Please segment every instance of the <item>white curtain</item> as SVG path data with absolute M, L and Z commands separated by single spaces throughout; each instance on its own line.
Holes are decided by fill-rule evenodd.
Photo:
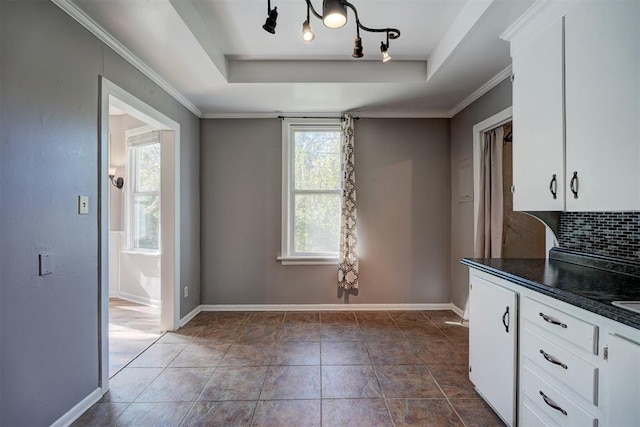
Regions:
M 338 279 L 338 286 L 345 289 L 358 288 L 359 259 L 356 252 L 357 242 L 357 216 L 354 159 L 354 133 L 353 118 L 349 115 L 345 115 L 341 123 L 342 153 L 342 188 L 341 221 Z
M 484 139 L 481 144 L 480 175 L 480 187 L 477 231 L 474 254 L 475 258 L 500 258 L 502 254 L 503 232 L 503 193 L 502 160 L 504 131 L 502 125 L 500 127 L 485 133 Z

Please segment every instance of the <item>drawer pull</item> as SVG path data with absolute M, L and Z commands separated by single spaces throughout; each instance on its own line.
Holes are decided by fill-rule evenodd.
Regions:
M 567 325 L 555 319 L 550 316 L 546 315 L 541 312 L 538 314 L 547 322 L 552 324 L 561 326 L 563 328 L 567 328 Z
M 566 416 L 567 412 L 558 405 L 552 400 L 545 395 L 542 391 L 539 391 L 539 392 L 543 399 L 546 404 L 552 408 L 560 412 L 564 415 Z
M 565 369 L 568 369 L 567 365 L 557 360 L 552 356 L 551 356 L 547 353 L 541 349 L 539 351 L 547 361 L 553 364 L 558 365 Z

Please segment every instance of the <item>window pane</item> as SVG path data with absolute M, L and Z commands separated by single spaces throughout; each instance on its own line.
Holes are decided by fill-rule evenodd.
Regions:
M 339 247 L 340 209 L 340 194 L 295 194 L 294 241 L 294 253 L 336 253 Z
M 134 248 L 139 249 L 148 249 L 155 250 L 159 249 L 159 195 L 134 195 L 134 228 Z
M 294 150 L 295 168 L 294 175 L 295 189 L 300 190 L 318 189 L 325 190 L 340 189 L 340 131 L 296 131 Z
M 161 156 L 160 144 L 149 144 L 133 148 L 135 151 L 135 171 L 137 171 L 135 192 L 139 192 L 160 191 L 160 154 Z

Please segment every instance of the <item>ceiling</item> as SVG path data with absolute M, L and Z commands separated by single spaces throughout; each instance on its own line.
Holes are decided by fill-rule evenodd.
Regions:
M 391 62 L 381 63 L 380 42 L 386 40 L 384 34 L 361 32 L 365 57 L 357 60 L 351 57 L 355 32 L 354 16 L 349 9 L 347 26 L 337 30 L 325 28 L 321 21 L 312 16 L 311 24 L 316 35 L 314 43 L 304 43 L 301 38 L 302 23 L 306 18 L 305 0 L 271 0 L 279 13 L 275 36 L 261 29 L 267 16 L 267 0 L 52 0 L 200 117 L 232 117 L 271 116 L 282 113 L 331 114 L 348 111 L 371 117 L 450 117 L 509 75 L 511 62 L 507 43 L 498 37 L 533 4 L 533 0 L 351 0 L 357 9 L 361 23 L 369 27 L 393 27 L 400 30 L 402 36 L 390 43 Z M 311 0 L 321 14 L 322 0 Z

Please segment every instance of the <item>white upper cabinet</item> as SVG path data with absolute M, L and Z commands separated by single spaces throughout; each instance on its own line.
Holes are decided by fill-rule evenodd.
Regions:
M 513 154 L 513 182 L 515 189 L 513 196 L 514 209 L 527 211 L 564 209 L 564 159 L 563 82 L 562 73 L 563 67 L 562 20 L 560 19 L 513 56 L 513 70 L 514 74 L 513 91 L 513 123 L 514 131 Z
M 521 19 L 515 28 L 508 30 L 503 37 L 511 42 L 514 76 L 513 100 L 514 122 L 514 210 L 616 211 L 640 209 L 640 0 L 600 1 L 564 1 L 538 2 L 528 14 L 531 19 Z
M 565 42 L 566 142 L 566 175 L 569 182 L 577 171 L 578 198 L 567 188 L 566 207 L 567 211 L 640 210 L 640 2 L 636 0 L 624 1 L 600 1 L 582 1 L 565 15 Z

